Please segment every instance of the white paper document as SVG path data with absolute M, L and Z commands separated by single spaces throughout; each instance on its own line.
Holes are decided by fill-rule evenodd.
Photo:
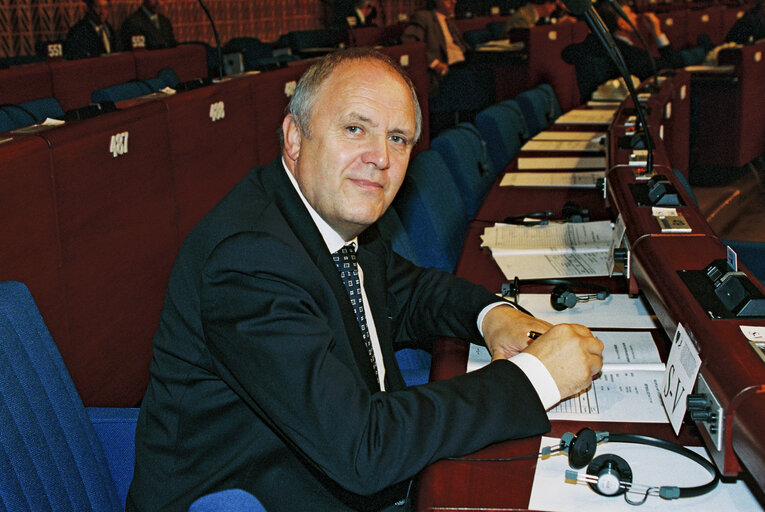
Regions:
M 520 150 L 528 152 L 544 151 L 553 152 L 584 152 L 601 153 L 605 150 L 599 139 L 593 140 L 532 140 L 527 141 Z
M 555 512 L 637 512 L 695 512 L 762 511 L 761 507 L 745 483 L 741 481 L 726 483 L 720 482 L 712 492 L 697 497 L 666 500 L 650 495 L 642 506 L 636 507 L 626 503 L 623 496 L 607 497 L 596 494 L 588 485 L 580 483 L 568 483 L 565 479 L 565 471 L 570 469 L 566 455 L 559 453 L 537 461 L 528 509 Z M 633 484 L 643 486 L 657 485 L 689 487 L 699 486 L 709 482 L 711 477 L 705 469 L 681 455 L 650 446 L 622 443 L 603 443 L 598 446 L 596 456 L 608 453 L 615 454 L 627 460 L 633 474 Z M 560 439 L 542 436 L 540 447 L 559 445 Z M 708 458 L 704 449 L 700 447 L 688 447 L 692 450 Z M 630 499 L 638 501 L 643 497 L 631 492 Z M 581 474 L 587 472 L 584 468 L 577 471 Z
M 606 133 L 604 132 L 588 131 L 571 131 L 567 130 L 563 131 L 545 130 L 532 137 L 532 140 L 538 141 L 543 140 L 572 141 L 589 141 L 594 140 L 601 141 L 605 141 Z
M 482 238 L 482 247 L 487 247 L 491 250 L 493 258 L 507 279 L 512 279 L 516 276 L 522 279 L 559 278 L 609 275 L 609 250 L 613 233 L 612 225 L 608 220 L 582 223 L 552 223 L 540 226 L 525 226 L 501 224 L 485 228 Z
M 549 169 L 605 169 L 606 164 L 606 160 L 605 156 L 589 157 L 583 157 L 576 156 L 572 157 L 521 157 L 517 158 L 517 164 L 518 170 Z
M 605 171 L 596 171 L 568 172 L 565 171 L 561 172 L 511 172 L 504 175 L 499 186 L 532 187 L 555 188 L 596 188 L 598 179 L 605 179 Z
M 594 335 L 604 343 L 603 358 L 603 371 L 618 371 L 639 370 L 664 371 L 665 366 L 660 357 L 651 333 L 647 331 L 593 331 Z M 490 363 L 492 359 L 487 348 L 471 343 L 467 366 L 467 371 L 473 371 Z
M 600 108 L 596 109 L 574 109 L 569 111 L 558 117 L 555 121 L 556 124 L 580 124 L 603 125 L 610 125 L 611 122 L 616 109 L 607 109 Z
M 664 370 L 627 370 L 625 371 L 603 371 L 587 390 L 564 400 L 548 411 L 548 418 L 553 420 L 653 423 L 669 423 L 661 399 L 661 386 Z
M 629 422 L 666 423 L 668 419 L 662 404 L 660 388 L 664 372 L 664 365 L 661 360 L 653 338 L 649 332 L 643 331 L 620 332 L 614 331 L 593 331 L 604 344 L 602 372 L 589 389 L 573 397 L 564 400 L 547 412 L 550 419 L 584 421 Z M 466 371 L 473 371 L 490 363 L 491 357 L 487 348 L 471 343 Z

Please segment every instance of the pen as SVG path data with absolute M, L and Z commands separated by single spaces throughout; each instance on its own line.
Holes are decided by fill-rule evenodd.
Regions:
M 542 336 L 542 333 L 535 331 L 528 331 L 527 333 L 527 337 L 531 339 L 529 340 L 535 340 L 541 336 Z

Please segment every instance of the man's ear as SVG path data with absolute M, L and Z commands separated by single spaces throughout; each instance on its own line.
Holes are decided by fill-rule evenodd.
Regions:
M 292 114 L 287 114 L 282 123 L 282 131 L 284 139 L 284 151 L 286 156 L 295 162 L 299 156 L 302 139 L 302 135 L 298 125 Z

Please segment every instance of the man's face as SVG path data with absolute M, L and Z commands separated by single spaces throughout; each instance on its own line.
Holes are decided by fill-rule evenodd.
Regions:
M 146 9 L 152 13 L 156 13 L 158 9 L 160 4 L 160 0 L 144 0 L 143 5 Z
M 447 16 L 453 16 L 455 11 L 456 0 L 436 0 L 436 10 Z
M 285 138 L 285 160 L 307 200 L 326 222 L 346 240 L 350 240 L 376 221 L 390 205 L 404 178 L 414 139 L 415 127 L 415 110 L 409 88 L 399 76 L 382 64 L 373 60 L 342 62 L 319 88 L 309 123 L 311 137 L 302 134 L 292 116 L 288 114 L 283 123 Z
M 109 11 L 109 7 L 110 5 L 109 0 L 93 0 L 93 1 L 89 9 L 89 13 L 92 19 L 99 25 L 105 22 L 107 18 Z

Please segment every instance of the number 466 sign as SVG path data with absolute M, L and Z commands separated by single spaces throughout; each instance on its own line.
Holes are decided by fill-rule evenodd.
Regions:
M 682 324 L 678 324 L 666 366 L 662 387 L 662 399 L 664 406 L 674 430 L 678 435 L 687 407 L 687 396 L 692 392 L 701 363 L 699 354 Z

